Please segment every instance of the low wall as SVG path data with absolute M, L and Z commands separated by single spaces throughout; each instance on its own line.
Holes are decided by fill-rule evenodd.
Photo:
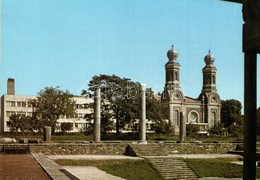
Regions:
M 242 145 L 243 144 L 233 143 L 203 143 L 199 144 L 191 143 L 179 143 L 175 144 L 164 144 L 163 147 L 167 153 L 168 154 L 223 154 L 227 153 L 232 150 L 234 151 L 238 145 Z
M 112 143 L 105 142 L 107 143 L 57 143 L 29 144 L 29 149 L 31 153 L 42 153 L 46 155 L 77 155 L 81 154 L 96 155 L 123 155 L 125 152 L 128 145 L 133 146 L 138 146 L 146 148 L 144 152 L 154 151 L 153 149 L 148 147 L 154 143 L 144 144 L 132 144 L 128 142 Z M 166 154 L 219 154 L 228 153 L 228 151 L 237 149 L 235 147 L 241 146 L 242 148 L 243 144 L 241 143 L 203 143 L 199 144 L 193 143 L 155 143 L 162 148 L 162 150 L 166 152 Z M 2 150 L 4 144 L 0 144 L 0 150 Z M 16 145 L 20 145 L 17 142 Z M 260 147 L 259 143 L 257 146 Z
M 125 151 L 126 146 L 127 148 L 127 143 L 94 143 L 88 144 L 64 143 L 50 143 L 48 144 L 37 144 L 30 145 L 30 152 L 33 153 L 40 153 L 40 152 L 46 155 L 77 155 L 81 154 L 96 155 L 122 155 Z

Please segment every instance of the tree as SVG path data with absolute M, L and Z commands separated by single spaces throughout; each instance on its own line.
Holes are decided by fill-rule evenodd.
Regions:
M 215 125 L 209 129 L 209 131 L 211 135 L 215 135 L 219 136 L 220 135 L 224 135 L 225 131 L 225 130 L 221 124 L 219 123 Z
M 35 128 L 40 131 L 44 129 L 44 126 L 51 126 L 52 128 L 52 133 L 56 132 L 55 131 L 57 120 L 62 116 L 70 117 L 74 117 L 75 115 L 75 103 L 73 99 L 73 95 L 68 92 L 70 91 L 63 91 L 58 89 L 58 87 L 55 88 L 51 87 L 47 87 L 45 88 L 39 92 L 37 98 L 35 99 L 30 100 L 33 109 L 34 127 Z
M 112 117 L 116 122 L 116 134 L 118 135 L 120 134 L 120 130 L 124 127 L 126 123 L 130 123 L 136 120 L 136 119 L 140 119 L 141 101 L 141 84 L 137 82 L 134 82 L 129 79 L 125 78 L 121 78 L 115 75 L 109 76 L 111 75 L 101 75 L 97 76 L 94 76 L 89 83 L 89 90 L 82 93 L 87 95 L 92 94 L 96 87 L 101 87 L 101 93 L 102 99 L 101 101 L 102 105 L 108 104 L 108 113 L 103 113 L 103 120 L 111 119 L 111 117 L 105 117 L 108 115 L 112 116 Z M 154 98 L 152 90 L 148 88 L 146 91 L 147 95 L 146 97 L 147 107 L 147 118 L 155 119 L 161 116 L 157 114 L 158 107 L 157 103 L 159 102 Z
M 29 131 L 31 128 L 31 122 L 30 124 L 31 117 L 19 114 L 12 114 L 9 118 L 9 122 L 10 132 L 16 133 L 16 135 L 19 131 L 22 132 Z
M 69 131 L 73 129 L 73 123 L 67 122 L 63 122 L 65 123 L 61 123 L 61 129 L 63 133 L 67 133 L 65 132 Z
M 241 102 L 237 100 L 232 99 L 230 100 L 222 101 L 221 104 L 222 104 L 221 111 L 221 119 L 223 123 L 224 127 L 228 127 L 234 123 L 242 124 L 241 111 L 242 107 Z
M 194 136 L 197 132 L 198 134 L 199 128 L 197 124 L 187 124 L 186 127 L 186 132 L 187 136 Z

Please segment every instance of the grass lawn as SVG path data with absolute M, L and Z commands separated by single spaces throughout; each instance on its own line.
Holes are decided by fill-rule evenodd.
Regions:
M 72 160 L 62 159 L 60 160 L 56 160 L 56 163 L 63 166 L 94 166 L 99 168 L 100 169 L 105 171 L 110 174 L 124 178 L 131 180 L 141 179 L 146 180 L 150 180 L 163 179 L 163 178 L 154 166 L 147 160 Z
M 243 167 L 244 166 L 236 164 L 230 162 L 235 161 L 236 161 L 239 159 L 229 158 L 218 158 L 214 159 L 185 159 L 185 160 L 190 167 L 196 172 L 199 177 L 216 177 L 235 178 L 242 178 L 243 176 Z M 257 178 L 260 178 L 260 170 L 258 167 L 257 170 Z

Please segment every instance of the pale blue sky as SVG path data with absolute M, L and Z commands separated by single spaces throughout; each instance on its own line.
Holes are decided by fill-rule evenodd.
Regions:
M 217 75 L 217 86 L 218 92 L 223 100 L 230 99 L 239 99 L 243 104 L 243 81 L 242 22 L 241 4 L 229 3 L 218 0 L 143 0 L 136 1 L 130 0 L 37 0 L 1 0 L 2 41 L 0 71 L 0 94 L 6 93 L 6 82 L 9 77 L 15 78 L 16 84 L 16 94 L 23 95 L 35 95 L 46 86 L 59 86 L 78 96 L 82 89 L 86 89 L 87 84 L 92 76 L 102 74 L 115 74 L 122 77 L 130 78 L 134 81 L 142 82 L 153 88 L 155 92 L 162 91 L 165 81 L 165 75 L 164 66 L 167 61 L 166 53 L 173 44 L 179 53 L 178 61 L 181 65 L 181 86 L 185 95 L 197 98 L 202 88 L 202 69 L 205 65 L 204 57 L 210 49 L 216 59 L 215 64 L 218 70 Z M 258 97 L 258 106 L 260 105 L 260 101 Z

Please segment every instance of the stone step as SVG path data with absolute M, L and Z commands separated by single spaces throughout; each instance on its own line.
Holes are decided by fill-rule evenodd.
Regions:
M 189 168 L 185 161 L 181 158 L 166 158 L 158 157 L 154 157 L 152 158 L 148 158 L 157 168 L 165 179 L 198 179 L 197 175 Z

